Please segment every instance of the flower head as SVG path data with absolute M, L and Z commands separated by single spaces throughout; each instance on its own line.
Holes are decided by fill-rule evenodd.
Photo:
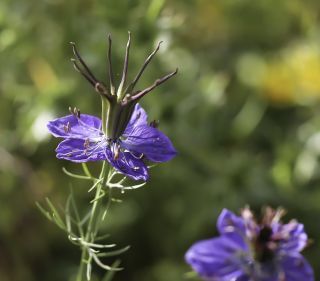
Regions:
M 76 47 L 75 43 L 71 42 L 72 47 L 75 58 L 72 61 L 75 69 L 83 75 L 90 84 L 94 87 L 95 91 L 99 93 L 103 99 L 108 105 L 107 116 L 103 116 L 102 118 L 106 118 L 106 131 L 105 133 L 109 139 L 117 139 L 124 133 L 136 105 L 140 99 L 157 87 L 172 77 L 177 73 L 177 69 L 171 73 L 168 74 L 157 80 L 150 86 L 142 90 L 135 90 L 138 81 L 146 68 L 154 56 L 160 48 L 161 42 L 159 42 L 156 48 L 147 58 L 135 78 L 127 86 L 126 84 L 128 68 L 129 54 L 131 42 L 131 35 L 129 31 L 129 36 L 127 44 L 121 81 L 120 82 L 117 88 L 116 88 L 114 80 L 111 58 L 111 47 L 112 45 L 111 36 L 109 35 L 108 65 L 109 81 L 108 80 L 109 88 L 102 82 L 97 79 L 86 64 L 80 55 Z
M 147 124 L 147 114 L 138 103 L 140 99 L 159 85 L 163 83 L 176 74 L 177 70 L 157 80 L 149 87 L 143 90 L 135 91 L 135 86 L 149 63 L 159 49 L 161 42 L 145 61 L 140 70 L 131 83 L 126 84 L 131 36 L 129 32 L 129 37 L 126 48 L 122 77 L 117 89 L 114 82 L 111 59 L 111 38 L 109 35 L 108 68 L 109 76 L 108 87 L 96 78 L 84 61 L 77 50 L 75 43 L 71 42 L 73 52 L 75 57 L 72 61 L 75 69 L 83 75 L 100 95 L 102 98 L 102 119 L 90 115 L 82 114 L 75 108 L 70 115 L 49 122 L 48 127 L 49 131 L 56 137 L 65 138 L 58 146 L 56 150 L 57 154 L 57 158 L 69 160 L 75 162 L 82 162 L 103 160 L 107 160 L 115 169 L 123 174 L 136 180 L 148 180 L 148 172 L 145 160 L 156 162 L 163 162 L 168 161 L 175 156 L 176 152 L 170 140 L 151 123 Z
M 280 220 L 283 214 L 283 210 L 274 210 L 267 207 L 265 213 L 260 223 L 255 220 L 253 215 L 249 209 L 245 208 L 242 212 L 241 216 L 237 216 L 229 210 L 224 209 L 218 218 L 217 227 L 220 234 L 220 237 L 197 242 L 188 250 L 185 257 L 187 261 L 192 267 L 204 280 L 213 281 L 314 281 L 313 271 L 309 264 L 300 253 L 307 243 L 307 237 L 303 225 L 294 220 L 284 225 Z
M 127 176 L 137 180 L 148 180 L 148 172 L 145 160 L 156 162 L 167 162 L 177 154 L 169 138 L 160 131 L 147 123 L 147 115 L 143 108 L 138 104 L 136 104 L 133 113 L 125 130 L 119 138 L 115 139 L 111 139 L 103 132 L 100 118 L 89 115 L 83 114 L 76 110 L 70 115 L 56 119 L 48 123 L 48 130 L 56 137 L 65 138 L 58 146 L 56 150 L 57 154 L 57 158 L 62 159 L 69 160 L 73 162 L 82 162 L 106 160 L 117 170 Z

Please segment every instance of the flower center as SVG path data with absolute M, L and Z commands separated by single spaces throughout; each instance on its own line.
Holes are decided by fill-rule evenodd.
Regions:
M 256 239 L 254 243 L 255 257 L 256 260 L 260 262 L 265 262 L 270 261 L 272 260 L 274 256 L 274 252 L 276 244 L 275 243 L 272 239 L 272 237 L 273 231 L 271 227 L 267 225 L 264 225 L 260 230 Z

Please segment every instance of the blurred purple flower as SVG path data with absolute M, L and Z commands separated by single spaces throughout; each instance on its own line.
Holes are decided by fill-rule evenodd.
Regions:
M 283 210 L 275 210 L 267 208 L 263 218 L 259 224 L 255 220 L 250 210 L 247 208 L 242 211 L 242 216 L 237 216 L 228 210 L 224 209 L 218 218 L 217 227 L 221 237 L 196 242 L 186 253 L 185 259 L 192 267 L 204 280 L 213 281 L 314 281 L 313 269 L 300 253 L 307 243 L 307 237 L 303 225 L 293 220 L 286 224 L 281 223 L 280 219 L 283 214 Z
M 176 155 L 176 151 L 168 137 L 157 129 L 147 123 L 147 115 L 143 108 L 138 104 L 136 104 L 130 120 L 123 133 L 119 138 L 115 139 L 108 138 L 103 132 L 100 119 L 91 115 L 81 114 L 75 111 L 75 113 L 49 122 L 47 127 L 54 137 L 65 138 L 58 146 L 56 150 L 57 154 L 57 158 L 62 159 L 69 160 L 73 162 L 85 162 L 92 161 L 107 160 L 116 170 L 133 179 L 146 181 L 148 178 L 148 170 L 144 160 L 146 159 L 155 162 L 165 162 L 170 160 Z

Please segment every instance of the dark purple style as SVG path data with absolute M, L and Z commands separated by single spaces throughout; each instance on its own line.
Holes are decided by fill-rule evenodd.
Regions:
M 57 158 L 62 159 L 69 160 L 73 162 L 82 162 L 106 160 L 117 170 L 127 176 L 137 180 L 148 180 L 148 170 L 145 163 L 145 159 L 155 162 L 165 162 L 170 160 L 177 154 L 169 138 L 157 129 L 151 126 L 147 122 L 147 115 L 143 108 L 138 104 L 136 104 L 134 111 L 128 124 L 123 134 L 120 138 L 113 140 L 109 139 L 103 132 L 101 128 L 101 120 L 94 116 L 83 114 L 73 114 L 60 118 L 54 120 L 48 123 L 48 128 L 54 137 L 60 137 L 65 139 L 56 148 Z
M 196 242 L 186 253 L 185 259 L 192 267 L 204 280 L 211 281 L 314 281 L 313 269 L 300 253 L 306 245 L 308 239 L 303 225 L 294 220 L 286 224 L 282 224 L 280 220 L 283 214 L 283 210 L 274 210 L 267 207 L 264 216 L 259 224 L 257 223 L 249 209 L 245 208 L 242 212 L 241 216 L 237 216 L 229 210 L 224 209 L 218 218 L 217 227 L 221 237 Z

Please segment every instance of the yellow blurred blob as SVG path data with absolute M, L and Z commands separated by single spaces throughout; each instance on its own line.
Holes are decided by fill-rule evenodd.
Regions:
M 270 62 L 266 64 L 266 68 L 261 81 L 261 86 L 263 94 L 274 103 L 300 103 L 304 104 L 320 98 L 320 50 L 318 47 L 310 45 L 299 45 L 285 50 L 278 58 L 274 58 Z
M 54 72 L 54 71 L 47 61 L 42 58 L 34 58 L 29 61 L 28 66 L 29 73 L 31 78 L 36 86 L 40 92 L 44 92 L 49 90 L 55 87 L 57 83 L 57 78 Z

